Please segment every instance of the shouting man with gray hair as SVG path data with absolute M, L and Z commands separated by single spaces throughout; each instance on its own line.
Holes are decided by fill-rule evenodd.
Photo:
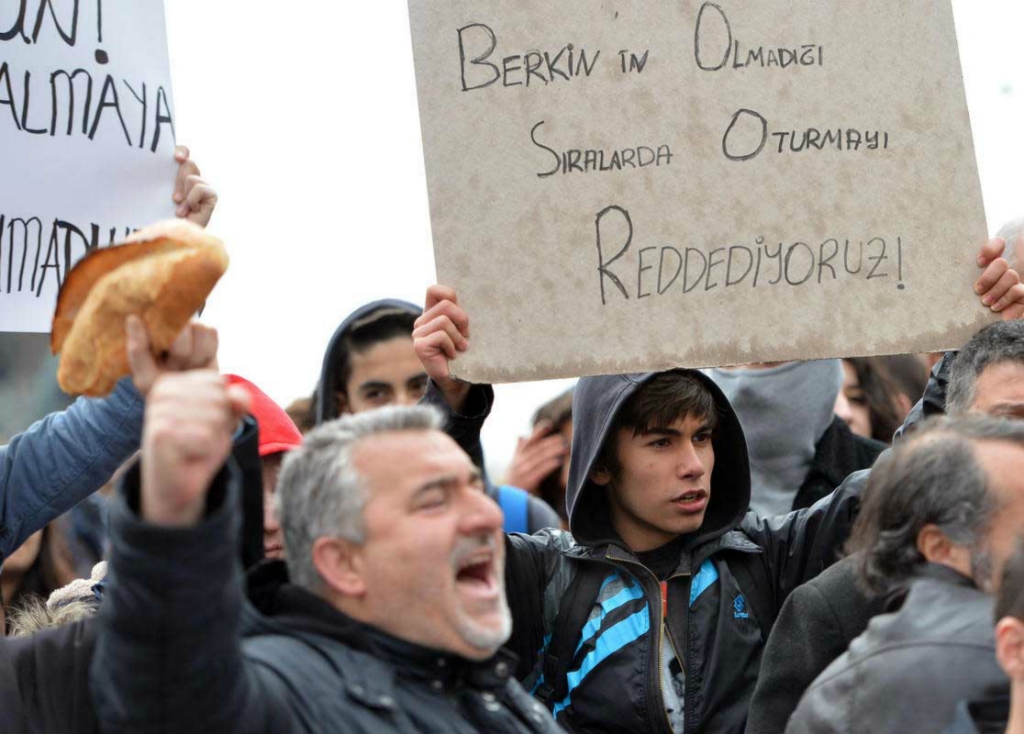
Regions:
M 101 731 L 113 733 L 154 731 L 287 734 L 293 732 L 555 732 L 554 720 L 512 678 L 514 663 L 500 648 L 512 630 L 504 589 L 504 547 L 500 507 L 484 494 L 480 473 L 456 443 L 440 430 L 440 416 L 430 408 L 384 408 L 323 425 L 286 458 L 278 484 L 277 503 L 291 575 L 289 584 L 283 561 L 270 561 L 249 579 L 249 592 L 260 612 L 246 604 L 236 550 L 238 476 L 228 461 L 232 432 L 246 400 L 216 374 L 195 372 L 158 381 L 147 401 L 141 465 L 126 477 L 111 517 L 112 557 L 91 681 Z

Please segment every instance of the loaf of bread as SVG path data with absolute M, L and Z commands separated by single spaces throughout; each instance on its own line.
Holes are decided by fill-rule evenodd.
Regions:
M 69 394 L 95 396 L 108 395 L 120 378 L 130 373 L 126 349 L 125 321 L 128 315 L 135 314 L 143 320 L 148 330 L 154 355 L 167 350 L 192 316 L 203 304 L 228 265 L 228 257 L 222 242 L 199 227 L 184 220 L 171 220 L 155 224 L 133 234 L 125 244 L 96 249 L 79 261 L 67 276 L 59 294 L 51 332 L 51 350 L 61 355 L 57 376 L 60 387 Z

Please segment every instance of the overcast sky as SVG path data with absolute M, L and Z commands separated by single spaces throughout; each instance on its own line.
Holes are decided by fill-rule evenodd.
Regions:
M 317 380 L 323 349 L 340 320 L 363 301 L 396 296 L 419 303 L 435 275 L 406 0 L 166 0 L 178 141 L 192 146 L 194 156 L 222 198 L 210 229 L 229 244 L 232 266 L 208 305 L 205 318 L 221 330 L 221 367 L 251 378 L 281 404 L 309 394 Z M 958 0 L 954 3 L 969 103 L 990 230 L 1024 212 L 1024 65 L 1019 58 L 1024 12 L 1023 0 Z M 484 436 L 491 468 L 502 468 L 535 407 L 571 383 L 560 381 L 498 387 L 497 411 Z

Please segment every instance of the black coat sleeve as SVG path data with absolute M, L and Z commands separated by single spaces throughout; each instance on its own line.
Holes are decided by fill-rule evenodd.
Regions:
M 797 588 L 784 603 L 769 638 L 763 654 L 758 681 L 750 706 L 746 734 L 777 734 L 783 731 L 804 692 L 821 672 L 837 657 L 845 651 L 849 643 L 831 606 L 821 591 L 811 583 Z
M 140 488 L 139 468 L 137 464 L 125 478 L 111 509 L 110 526 L 111 550 L 106 594 L 101 607 L 95 653 L 90 669 L 90 686 L 101 731 L 107 734 L 214 731 L 226 734 L 288 734 L 295 731 L 294 718 L 279 683 L 244 659 L 241 646 L 242 578 L 238 555 L 240 475 L 236 467 L 225 468 L 215 480 L 208 498 L 207 516 L 195 527 L 175 529 L 146 524 L 138 515 Z
M 870 474 L 870 469 L 851 474 L 840 487 L 808 508 L 773 518 L 761 518 L 749 512 L 740 527 L 753 541 L 764 549 L 774 591 L 776 608 L 780 608 L 790 593 L 797 587 L 814 578 L 838 560 L 841 551 L 850 533 L 860 505 L 860 498 Z
M 553 620 L 546 618 L 544 602 L 545 594 L 562 560 L 558 545 L 568 537 L 562 530 L 540 532 L 534 535 L 510 534 L 506 536 L 505 582 L 507 598 L 513 621 L 512 636 L 505 646 L 518 656 L 516 677 L 521 680 L 534 670 L 538 662 L 538 654 L 543 648 L 546 628 Z
M 427 391 L 420 403 L 440 409 L 445 418 L 445 430 L 468 455 L 481 470 L 485 472 L 483 447 L 480 436 L 484 424 L 491 411 L 495 399 L 492 385 L 472 385 L 462 414 L 455 411 L 447 404 L 442 394 L 433 381 L 429 381 Z
M 235 441 L 232 455 L 239 469 L 241 478 L 240 506 L 242 518 L 242 530 L 240 538 L 240 551 L 243 568 L 248 569 L 264 559 L 264 508 L 262 478 L 262 466 L 258 450 L 259 444 L 259 430 L 254 418 L 246 416 L 240 435 Z

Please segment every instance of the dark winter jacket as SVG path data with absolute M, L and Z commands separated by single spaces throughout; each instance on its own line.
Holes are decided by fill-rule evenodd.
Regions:
M 57 628 L 44 630 L 25 638 L 9 639 L 0 648 L 0 731 L 4 734 L 94 734 L 98 728 L 90 694 L 88 673 L 96 641 L 97 619 L 90 618 Z M 263 515 L 262 486 L 258 450 L 258 428 L 253 418 L 245 418 L 235 438 L 232 455 L 239 472 L 243 489 L 238 496 L 243 523 L 238 553 L 243 565 L 248 566 L 263 560 Z M 101 594 L 110 586 L 105 579 L 96 586 Z M 5 670 L 11 675 L 9 682 L 4 681 Z
M 857 557 L 851 556 L 830 567 L 819 576 L 794 590 L 783 605 L 765 648 L 758 682 L 751 703 L 746 734 L 776 734 L 782 732 L 805 691 L 825 668 L 846 651 L 852 641 L 866 629 L 870 619 L 884 611 L 884 598 L 868 598 L 856 582 L 855 566 Z
M 0 729 L 8 734 L 21 734 L 25 731 L 18 677 L 13 664 L 11 640 L 0 636 Z
M 266 616 L 246 605 L 235 547 L 239 526 L 234 494 L 239 490 L 237 472 L 224 470 L 212 486 L 205 520 L 193 528 L 167 529 L 145 523 L 139 517 L 139 472 L 130 472 L 112 509 L 110 576 L 91 668 L 91 685 L 97 714 L 103 734 L 162 732 L 272 733 L 311 732 L 421 732 L 488 733 L 556 732 L 553 720 L 512 678 L 514 660 L 502 653 L 482 665 L 408 644 L 352 620 L 312 594 L 282 582 L 283 563 L 276 563 L 277 583 L 259 593 Z
M 44 630 L 29 637 L 0 639 L 0 730 L 6 734 L 94 734 L 98 732 L 88 686 L 88 673 L 96 636 L 95 619 L 86 619 L 57 628 Z M 3 681 L 5 666 L 10 679 Z
M 862 635 L 822 673 L 805 694 L 786 728 L 787 734 L 873 734 L 944 731 L 954 719 L 957 702 L 980 698 L 1009 684 L 995 657 L 991 597 L 978 590 L 970 580 L 946 566 L 928 565 L 910 586 L 908 597 L 897 612 L 876 616 Z
M 714 397 L 718 408 L 718 427 L 713 442 L 715 457 L 710 499 L 702 529 L 683 540 L 676 569 L 667 582 L 667 621 L 663 615 L 662 589 L 657 579 L 619 539 L 612 527 L 605 492 L 587 479 L 620 407 L 652 374 L 583 378 L 577 386 L 573 409 L 574 431 L 567 496 L 571 533 L 550 530 L 531 536 L 509 535 L 506 574 L 514 621 L 512 649 L 524 659 L 525 685 L 534 690 L 543 685 L 543 662 L 560 608 L 574 577 L 585 567 L 596 565 L 605 576 L 585 627 L 577 633 L 576 653 L 568 674 L 568 695 L 552 703 L 558 722 L 570 732 L 668 732 L 681 727 L 685 712 L 685 732 L 743 732 L 770 620 L 761 620 L 747 598 L 758 592 L 743 585 L 736 574 L 753 580 L 770 595 L 772 619 L 789 592 L 833 563 L 859 505 L 858 492 L 845 487 L 808 510 L 773 519 L 760 519 L 749 511 L 750 478 L 745 441 L 737 417 L 716 384 L 694 371 Z M 446 407 L 434 387 L 426 399 Z M 669 658 L 683 658 L 682 671 L 672 666 Z M 472 392 L 490 395 L 488 386 L 474 386 Z M 454 437 L 466 445 L 466 433 Z
M 324 356 L 320 380 L 317 387 L 316 420 L 317 425 L 338 417 L 335 394 L 342 387 L 337 384 L 339 367 L 345 354 L 347 337 L 355 324 L 384 309 L 404 311 L 418 317 L 422 312 L 421 308 L 411 303 L 397 299 L 385 299 L 366 304 L 352 312 L 338 327 L 330 340 Z M 526 523 L 530 533 L 551 527 L 560 527 L 561 521 L 558 515 L 545 501 L 533 496 L 523 496 L 526 503 Z M 479 467 L 484 470 L 486 491 L 491 498 L 498 502 L 499 489 L 489 480 L 484 465 L 482 448 L 478 447 L 473 456 Z M 467 413 L 472 417 L 474 411 L 489 411 L 489 404 L 471 406 Z M 513 492 L 527 494 L 522 490 L 514 487 Z
M 881 442 L 854 434 L 843 420 L 837 416 L 815 446 L 815 454 L 806 477 L 794 498 L 792 509 L 796 510 L 809 507 L 830 493 L 849 476 L 858 471 L 870 468 L 887 446 Z

